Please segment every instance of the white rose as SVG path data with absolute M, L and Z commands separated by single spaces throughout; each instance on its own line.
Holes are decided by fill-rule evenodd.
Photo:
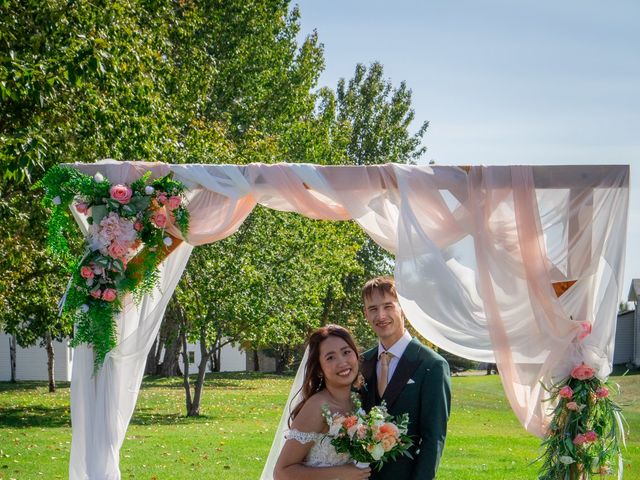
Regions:
M 173 241 L 171 237 L 166 237 L 163 239 L 163 243 L 168 247 L 172 245 L 173 243 Z
M 369 452 L 374 460 L 379 460 L 385 454 L 384 449 L 381 443 L 376 443 L 369 451 Z
M 54 205 L 60 205 L 61 203 L 61 198 L 58 196 L 57 196 L 53 198 L 52 201 Z
M 145 194 L 147 195 L 151 195 L 153 194 L 155 190 L 154 187 L 150 186 L 146 186 L 145 189 Z
M 80 311 L 83 313 L 87 313 L 89 310 L 89 306 L 86 304 L 82 304 L 80 307 Z
M 574 459 L 570 456 L 560 456 L 559 458 L 560 462 L 566 465 L 568 465 L 574 463 L 575 463 L 575 459 Z
M 104 181 L 104 176 L 99 172 L 97 172 L 93 177 L 95 182 L 99 183 Z

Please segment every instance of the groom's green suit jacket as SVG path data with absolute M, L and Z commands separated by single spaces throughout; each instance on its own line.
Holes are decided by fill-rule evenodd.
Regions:
M 409 344 L 399 361 L 382 399 L 378 397 L 376 366 L 378 347 L 374 347 L 363 354 L 362 371 L 366 383 L 361 392 L 363 407 L 366 411 L 385 400 L 390 415 L 409 414 L 408 434 L 412 437 L 415 445 L 411 452 L 413 459 L 404 456 L 389 462 L 378 472 L 373 472 L 370 478 L 377 480 L 434 480 L 444 447 L 451 400 L 451 388 L 449 367 L 446 360 L 414 338 Z

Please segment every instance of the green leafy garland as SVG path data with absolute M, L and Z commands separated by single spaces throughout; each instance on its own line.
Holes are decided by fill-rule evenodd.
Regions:
M 593 369 L 583 363 L 574 368 L 568 378 L 547 389 L 550 394 L 548 401 L 557 402 L 547 436 L 542 444 L 545 450 L 541 458 L 543 462 L 539 476 L 539 480 L 588 480 L 596 476 L 600 478 L 614 473 L 614 461 L 621 456 L 620 444 L 624 442 L 624 434 L 620 407 L 610 397 L 610 386 L 596 377 Z
M 75 331 L 72 346 L 86 343 L 92 345 L 95 355 L 95 369 L 101 366 L 107 353 L 117 345 L 115 317 L 120 313 L 124 294 L 133 293 L 136 299 L 152 291 L 158 280 L 158 267 L 167 255 L 174 240 L 165 230 L 171 217 L 185 239 L 189 225 L 189 213 L 184 204 L 184 185 L 168 176 L 150 181 L 151 171 L 129 185 L 113 185 L 99 173 L 91 177 L 71 168 L 55 165 L 35 187 L 46 189 L 42 204 L 51 210 L 48 226 L 48 247 L 53 254 L 63 260 L 72 275 L 68 290 L 61 302 L 61 313 L 72 317 L 75 324 Z M 66 236 L 78 229 L 69 209 L 72 205 L 78 213 L 86 215 L 90 228 L 84 242 L 84 252 L 80 258 L 72 256 Z

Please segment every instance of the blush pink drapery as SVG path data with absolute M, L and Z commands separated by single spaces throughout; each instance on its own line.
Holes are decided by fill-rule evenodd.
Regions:
M 82 172 L 93 175 L 98 171 L 113 182 L 131 182 L 149 169 L 158 177 L 170 172 L 187 185 L 191 225 L 187 241 L 165 263 L 160 289 L 145 310 L 128 303 L 120 320 L 119 345 L 108 356 L 100 373 L 92 378 L 90 352 L 81 350 L 75 359 L 72 386 L 73 437 L 70 478 L 119 479 L 118 454 L 137 396 L 146 356 L 159 327 L 162 314 L 187 261 L 192 246 L 217 241 L 235 232 L 257 203 L 278 210 L 296 212 L 312 218 L 331 220 L 355 220 L 375 241 L 396 256 L 395 276 L 401 303 L 410 323 L 424 336 L 451 353 L 481 361 L 497 361 L 508 402 L 525 428 L 533 434 L 543 436 L 548 414 L 540 382 L 548 384 L 567 375 L 573 366 L 583 361 L 593 366 L 604 379 L 611 371 L 617 305 L 623 272 L 628 201 L 629 166 L 472 167 L 466 172 L 456 167 L 394 165 L 347 167 L 325 167 L 307 164 L 191 165 L 106 161 L 93 164 L 72 164 Z M 558 299 L 551 283 L 576 279 L 576 283 Z M 592 335 L 579 342 L 580 321 L 593 323 Z M 105 397 L 97 404 L 89 405 L 98 390 Z M 106 421 L 91 424 L 96 415 Z M 180 237 L 179 230 L 170 227 L 171 233 Z

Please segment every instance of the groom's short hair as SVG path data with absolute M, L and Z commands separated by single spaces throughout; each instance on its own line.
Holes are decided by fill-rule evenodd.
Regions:
M 391 295 L 397 299 L 397 293 L 395 285 L 395 281 L 393 277 L 389 276 L 380 276 L 372 279 L 366 282 L 361 291 L 362 298 L 363 304 L 366 299 L 370 299 L 372 296 L 374 291 L 380 291 L 382 294 L 387 293 Z

